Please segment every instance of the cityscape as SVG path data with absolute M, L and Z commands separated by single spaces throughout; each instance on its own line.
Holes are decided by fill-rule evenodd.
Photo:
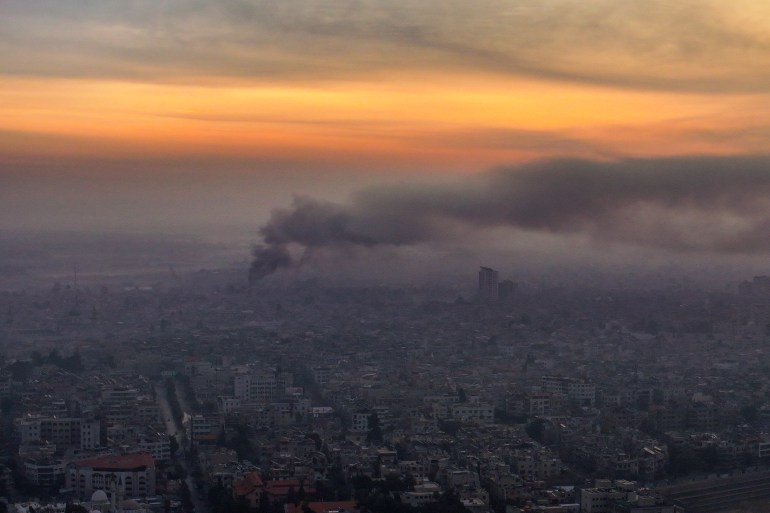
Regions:
M 57 281 L 50 287 L 2 294 L 2 413 L 3 429 L 1 491 L 6 511 L 321 512 L 452 511 L 591 512 L 760 511 L 770 496 L 770 415 L 767 342 L 770 331 L 770 277 L 759 276 L 716 291 L 675 280 L 657 287 L 569 287 L 499 279 L 498 270 L 480 267 L 477 286 L 469 282 L 464 295 L 451 287 L 326 286 L 305 280 L 289 287 L 249 286 L 244 271 L 203 271 L 141 279 L 121 286 Z
M 770 513 L 770 2 L 749 0 L 0 0 L 0 513 Z

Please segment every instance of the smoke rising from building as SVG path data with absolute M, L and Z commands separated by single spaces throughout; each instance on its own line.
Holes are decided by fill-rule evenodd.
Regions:
M 632 159 L 610 162 L 579 160 L 554 160 L 501 169 L 432 186 L 382 186 L 359 191 L 346 205 L 298 197 L 289 208 L 275 210 L 260 231 L 263 244 L 255 248 L 250 278 L 257 280 L 279 269 L 298 265 L 303 257 L 292 257 L 294 253 L 306 256 L 321 248 L 342 251 L 365 247 L 418 245 L 450 239 L 466 230 L 480 231 L 505 227 L 520 231 L 582 236 L 598 242 L 619 243 L 677 251 L 754 254 L 770 251 L 770 158 L 718 157 L 659 159 Z

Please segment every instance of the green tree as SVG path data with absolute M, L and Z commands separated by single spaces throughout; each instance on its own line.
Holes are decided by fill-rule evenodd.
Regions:
M 14 403 L 13 399 L 10 397 L 4 397 L 0 402 L 0 412 L 3 415 L 9 415 L 13 409 Z
M 373 412 L 370 416 L 368 421 L 369 429 L 367 436 L 367 442 L 374 444 L 381 444 L 383 440 L 383 434 L 380 426 L 380 422 L 376 412 Z
M 170 450 L 172 457 L 175 457 L 179 449 L 179 445 L 177 441 L 176 436 L 170 436 L 169 439 Z
M 752 423 L 756 421 L 759 417 L 759 411 L 756 405 L 748 405 L 741 408 L 740 413 L 745 423 Z
M 527 434 L 535 441 L 542 442 L 545 432 L 545 420 L 537 418 L 527 424 L 526 429 Z

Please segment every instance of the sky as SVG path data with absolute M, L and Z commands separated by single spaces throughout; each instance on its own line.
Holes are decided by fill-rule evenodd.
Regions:
M 289 0 L 0 0 L 0 225 L 4 228 L 58 228 L 76 226 L 105 229 L 212 226 L 236 223 L 257 227 L 268 222 L 273 208 L 290 205 L 295 194 L 343 203 L 358 190 L 381 183 L 431 184 L 483 175 L 491 169 L 571 157 L 593 162 L 623 162 L 636 159 L 758 157 L 767 152 L 770 135 L 770 3 L 753 0 L 717 1 L 701 0 Z

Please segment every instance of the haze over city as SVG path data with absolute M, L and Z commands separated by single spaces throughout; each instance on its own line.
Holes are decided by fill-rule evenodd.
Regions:
M 754 0 L 107 0 L 0 0 L 0 513 L 758 513 L 770 510 L 770 30 L 770 3 Z
M 525 246 L 532 235 L 588 235 L 587 249 L 599 241 L 683 249 L 758 253 L 761 243 L 743 240 L 761 232 L 767 211 L 760 182 L 749 199 L 731 187 L 753 187 L 741 176 L 751 168 L 761 182 L 768 136 L 768 8 L 759 2 L 577 2 L 570 0 L 535 2 L 421 2 L 403 1 L 197 2 L 6 2 L 2 5 L 0 135 L 2 229 L 12 231 L 148 232 L 224 238 L 230 243 L 254 239 L 274 208 L 290 208 L 291 202 L 359 202 L 392 194 L 377 187 L 395 187 L 422 202 L 435 195 L 443 203 L 441 216 L 483 231 L 508 224 L 517 229 L 491 235 L 495 244 Z M 560 201 L 568 176 L 584 197 L 576 210 L 616 192 L 598 187 L 590 168 L 621 176 L 624 169 L 659 169 L 659 190 L 677 189 L 662 211 L 657 191 L 638 191 L 612 199 L 642 233 L 620 237 L 587 210 L 569 229 L 512 220 L 480 220 L 465 204 L 447 212 L 458 197 L 448 197 L 447 189 L 474 190 L 505 167 L 512 176 L 534 174 L 533 165 L 551 174 L 538 185 L 542 209 Z M 519 197 L 515 178 L 504 183 L 525 209 L 540 210 Z M 458 236 L 457 252 L 487 246 Z M 412 228 L 394 217 L 389 235 Z M 564 157 L 588 160 L 575 174 Z M 714 190 L 724 188 L 724 197 L 714 198 Z M 480 252 L 475 262 L 494 256 Z

